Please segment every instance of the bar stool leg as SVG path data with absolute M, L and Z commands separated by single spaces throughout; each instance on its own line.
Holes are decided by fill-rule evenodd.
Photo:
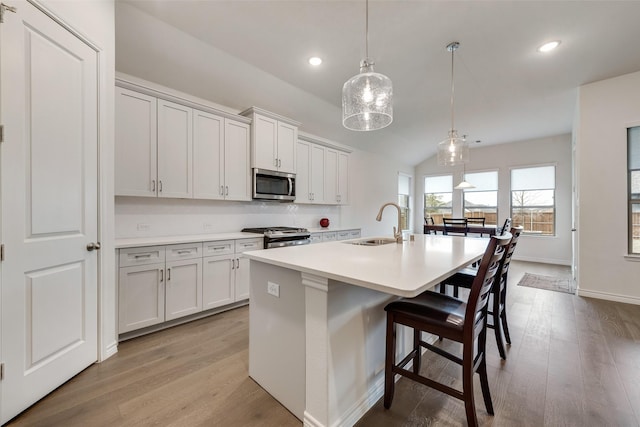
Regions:
M 396 337 L 396 328 L 394 320 L 394 315 L 388 313 L 387 316 L 386 342 L 385 365 L 385 380 L 384 403 L 384 408 L 389 409 L 393 400 L 395 384 L 395 374 L 391 371 L 395 363 Z

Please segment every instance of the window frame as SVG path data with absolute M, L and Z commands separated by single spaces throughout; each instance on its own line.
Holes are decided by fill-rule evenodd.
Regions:
M 495 190 L 480 190 L 468 189 L 462 190 L 462 216 L 466 218 L 467 217 L 466 206 L 466 193 L 488 193 L 490 192 L 495 193 L 495 206 L 487 206 L 487 208 L 495 208 L 495 225 L 498 225 L 499 211 L 499 170 L 495 169 L 490 169 L 486 170 L 472 171 L 470 172 L 466 171 L 463 175 L 463 180 L 469 182 L 474 183 L 467 179 L 468 175 L 486 173 L 494 173 L 495 175 L 496 186 Z M 486 224 L 492 224 L 491 222 Z
M 631 140 L 630 135 L 630 130 L 636 128 L 640 128 L 640 124 L 626 126 L 627 152 L 627 190 L 628 206 L 627 213 L 628 217 L 627 240 L 627 254 L 634 256 L 640 256 L 640 243 L 638 246 L 638 250 L 634 252 L 634 242 L 633 233 L 634 229 L 633 218 L 634 215 L 633 210 L 634 206 L 638 206 L 640 209 L 640 193 L 632 193 L 632 178 L 633 172 L 640 173 L 640 164 L 638 168 L 632 168 L 631 161 L 631 145 L 633 141 L 637 145 L 636 149 L 640 152 L 640 136 L 634 141 Z
M 411 205 L 411 192 L 412 186 L 413 176 L 405 173 L 399 172 L 398 175 L 398 204 L 401 209 L 401 217 L 404 217 L 406 221 L 406 227 L 408 228 L 403 228 L 401 223 L 400 225 L 401 231 L 408 231 L 412 230 Z M 400 179 L 405 177 L 408 181 L 408 194 L 400 193 Z M 406 196 L 406 207 L 400 202 L 401 196 Z
M 427 208 L 426 199 L 428 194 L 438 195 L 441 194 L 446 194 L 450 195 L 451 205 L 447 208 L 449 217 L 453 217 L 453 202 L 454 188 L 453 180 L 454 176 L 453 173 L 445 173 L 439 174 L 427 175 L 423 176 L 423 206 L 423 218 L 427 219 Z M 436 178 L 439 177 L 451 177 L 451 191 L 447 192 L 438 192 L 426 193 L 427 188 L 426 182 L 428 178 Z M 446 217 L 447 213 L 442 213 L 442 217 Z M 429 218 L 431 215 L 429 212 Z
M 552 221 L 553 233 L 547 234 L 530 230 L 523 230 L 523 235 L 545 238 L 552 238 L 557 237 L 557 200 L 556 196 L 557 190 L 557 163 L 543 163 L 538 164 L 517 166 L 513 166 L 509 168 L 509 181 L 510 185 L 509 200 L 509 212 L 513 225 L 517 224 L 514 213 L 513 195 L 516 191 L 520 192 L 535 191 L 552 191 L 552 205 L 523 205 L 523 207 L 530 208 L 546 208 L 551 207 L 553 212 L 553 219 Z M 552 189 L 548 188 L 543 188 L 524 190 L 513 190 L 513 171 L 517 170 L 538 168 L 542 167 L 553 167 L 553 179 L 554 181 Z

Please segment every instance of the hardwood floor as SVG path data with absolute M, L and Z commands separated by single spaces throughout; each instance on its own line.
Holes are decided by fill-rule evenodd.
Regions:
M 525 272 L 569 277 L 569 268 L 513 261 L 509 275 L 508 316 L 513 345 L 507 347 L 507 360 L 503 362 L 499 357 L 492 332 L 487 335 L 488 372 L 495 413 L 492 418 L 485 411 L 476 375 L 476 406 L 480 424 L 484 426 L 640 426 L 640 306 L 577 297 L 569 294 L 515 286 Z M 118 354 L 103 363 L 91 366 L 8 424 L 12 426 L 115 426 L 149 425 L 170 426 L 301 426 L 300 422 L 248 377 L 248 307 L 235 310 L 122 343 Z M 384 410 L 381 400 L 358 422 L 357 426 L 453 426 L 466 425 L 463 402 L 403 378 L 397 383 L 394 401 L 390 410 Z M 460 385 L 458 366 L 434 355 L 423 360 L 423 373 L 456 386 Z

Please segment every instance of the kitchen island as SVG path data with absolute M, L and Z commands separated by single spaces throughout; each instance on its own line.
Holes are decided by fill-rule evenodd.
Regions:
M 251 260 L 249 375 L 307 426 L 333 426 L 352 425 L 383 395 L 385 340 L 385 304 L 400 296 L 412 297 L 434 286 L 460 268 L 480 259 L 487 245 L 487 239 L 448 236 L 416 235 L 415 240 L 374 246 L 356 245 L 353 240 L 248 252 L 244 255 Z M 398 338 L 401 347 L 411 346 L 412 336 L 399 331 Z

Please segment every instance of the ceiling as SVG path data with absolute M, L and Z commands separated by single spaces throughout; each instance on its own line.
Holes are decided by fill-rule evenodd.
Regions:
M 453 40 L 462 44 L 455 54 L 455 128 L 472 142 L 480 139 L 481 145 L 511 142 L 569 133 L 576 113 L 577 89 L 580 85 L 640 70 L 640 1 L 423 1 L 371 0 L 369 4 L 369 53 L 376 63 L 375 70 L 390 77 L 394 86 L 394 121 L 388 128 L 371 132 L 355 132 L 344 129 L 341 123 L 341 91 L 343 83 L 357 73 L 365 50 L 365 1 L 314 1 L 221 1 L 117 0 L 136 8 L 303 91 L 308 97 L 309 104 L 331 109 L 330 119 L 315 127 L 313 109 L 306 109 L 291 117 L 303 123 L 302 128 L 320 136 L 397 159 L 409 165 L 416 165 L 436 152 L 437 143 L 445 138 L 451 126 L 450 105 L 451 55 L 445 48 Z M 268 105 L 276 112 L 287 111 L 287 98 L 262 100 L 258 93 L 252 105 Z M 543 55 L 535 50 L 543 43 L 555 39 L 563 41 L 555 51 Z M 322 56 L 324 63 L 315 69 L 306 61 L 311 56 Z M 118 7 L 115 26 L 118 32 Z

